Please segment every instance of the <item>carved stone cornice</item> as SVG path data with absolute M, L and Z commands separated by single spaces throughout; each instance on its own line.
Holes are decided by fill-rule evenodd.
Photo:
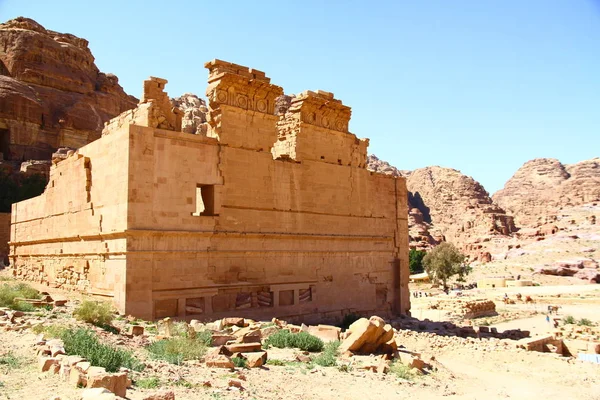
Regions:
M 276 85 L 270 84 L 270 78 L 266 77 L 264 72 L 243 66 L 215 59 L 205 64 L 205 66 L 209 71 L 208 85 L 206 94 L 209 101 L 209 105 L 212 110 L 217 110 L 222 105 L 226 105 L 251 111 L 274 115 L 275 107 L 275 99 L 283 94 L 283 89 Z
M 304 91 L 291 100 L 291 104 L 286 117 L 290 116 L 304 123 L 324 128 L 342 132 L 349 133 L 348 128 L 351 115 L 351 108 L 342 104 L 340 100 L 334 98 L 333 93 L 320 90 L 315 92 L 311 91 Z

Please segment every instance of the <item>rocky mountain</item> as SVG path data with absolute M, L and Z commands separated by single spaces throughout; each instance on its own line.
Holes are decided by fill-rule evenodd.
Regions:
M 369 155 L 367 168 L 373 171 L 407 178 L 407 187 L 409 191 L 409 224 L 410 246 L 419 249 L 426 249 L 442 241 L 449 241 L 459 246 L 475 259 L 490 258 L 481 243 L 488 241 L 493 237 L 510 235 L 517 230 L 511 217 L 501 208 L 493 202 L 488 193 L 480 183 L 454 169 L 439 167 L 428 167 L 410 171 L 401 171 L 373 155 Z
M 600 201 L 600 157 L 568 165 L 564 165 L 556 159 L 541 158 L 526 162 L 506 183 L 504 187 L 493 195 L 494 201 L 508 212 L 515 217 L 516 225 L 524 227 L 536 227 L 551 222 L 557 218 L 557 213 L 564 208 Z
M 481 248 L 476 244 L 490 239 L 495 236 L 505 236 L 517 231 L 512 217 L 506 214 L 504 210 L 494 203 L 487 192 L 480 183 L 454 169 L 435 166 L 418 169 L 407 175 L 407 187 L 410 193 L 409 200 L 412 206 L 420 210 L 425 220 L 437 228 L 446 240 L 454 243 L 462 247 L 472 255 L 479 257 L 477 251 Z
M 137 99 L 126 94 L 120 85 L 116 76 L 100 72 L 96 66 L 87 40 L 71 35 L 48 30 L 33 20 L 21 17 L 0 24 L 0 154 L 6 160 L 49 159 L 56 148 L 64 146 L 78 148 L 100 137 L 104 122 L 137 104 Z

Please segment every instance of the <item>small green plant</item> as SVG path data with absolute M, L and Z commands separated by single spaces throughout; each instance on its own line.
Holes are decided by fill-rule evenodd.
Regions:
M 19 359 L 10 352 L 2 356 L 0 356 L 0 366 L 6 365 L 10 369 L 14 369 L 19 367 L 21 363 Z
M 236 368 L 247 368 L 247 360 L 243 358 L 239 357 L 235 357 L 231 358 L 231 360 Z
M 97 326 L 103 328 L 111 325 L 112 320 L 114 319 L 114 315 L 112 307 L 108 302 L 98 302 L 85 300 L 74 310 L 73 315 L 77 320 L 83 321 Z
M 324 347 L 323 352 L 312 359 L 312 362 L 318 365 L 325 367 L 332 367 L 337 366 L 338 349 L 341 343 L 340 341 L 335 341 L 327 343 Z
M 342 365 L 338 365 L 338 371 L 343 372 L 347 372 L 345 373 L 352 371 L 352 367 L 348 364 L 340 364 Z
M 194 386 L 192 383 L 184 379 L 180 379 L 178 380 L 173 382 L 173 385 L 181 387 L 184 387 L 188 389 L 192 389 Z
M 205 354 L 207 346 L 203 340 L 184 338 L 186 337 L 174 337 L 172 338 L 160 340 L 149 345 L 147 349 L 152 358 L 164 360 L 175 365 L 181 365 L 184 360 L 200 359 Z
M 391 364 L 390 368 L 390 372 L 397 376 L 399 378 L 410 381 L 414 379 L 414 375 L 411 371 L 409 367 L 403 364 L 399 361 L 396 361 Z
M 343 330 L 347 330 L 350 326 L 350 325 L 356 321 L 361 318 L 361 316 L 357 314 L 353 313 L 347 313 L 349 314 L 345 314 L 340 325 L 339 325 L 342 329 Z
M 65 332 L 69 329 L 65 326 L 53 325 L 45 325 L 39 324 L 32 327 L 32 331 L 36 334 L 40 334 L 43 333 L 45 337 L 50 338 L 61 338 Z
M 39 291 L 24 283 L 14 283 L 3 283 L 0 287 L 0 307 L 8 307 L 15 310 L 27 312 L 35 311 L 35 307 L 28 303 L 16 300 L 17 298 L 38 299 L 41 297 Z
M 93 366 L 98 366 L 103 367 L 109 372 L 116 372 L 122 367 L 128 368 L 137 371 L 141 371 L 143 366 L 130 352 L 121 350 L 111 346 L 100 343 L 95 334 L 89 330 L 81 328 L 77 329 L 66 329 L 59 338 L 63 340 L 65 350 L 68 355 L 77 355 L 87 359 Z
M 287 365 L 285 361 L 278 359 L 268 359 L 266 364 L 268 365 L 279 366 L 283 366 Z
M 481 326 L 490 326 L 491 324 L 489 320 L 486 319 L 480 322 L 482 323 L 478 324 Z
M 566 324 L 575 324 L 577 322 L 575 318 L 573 316 L 569 315 L 570 316 L 565 316 L 563 319 L 563 323 Z
M 157 334 L 158 332 L 158 330 L 156 326 L 154 325 L 148 325 L 144 327 L 145 332 L 151 334 Z
M 160 386 L 160 382 L 159 378 L 155 377 L 149 377 L 147 378 L 141 378 L 137 380 L 134 382 L 135 386 L 136 386 L 143 389 L 152 389 L 157 388 Z
M 305 332 L 293 333 L 286 329 L 277 332 L 266 339 L 265 344 L 266 347 L 289 348 L 299 348 L 300 350 L 312 352 L 318 352 L 322 350 L 324 346 L 324 344 L 322 340 Z
M 578 325 L 583 326 L 592 326 L 594 325 L 592 321 L 586 318 L 581 318 L 577 323 Z
M 212 332 L 208 331 L 199 331 L 201 332 L 196 332 L 196 341 L 200 341 L 200 342 L 204 343 L 204 345 L 208 347 L 212 346 Z

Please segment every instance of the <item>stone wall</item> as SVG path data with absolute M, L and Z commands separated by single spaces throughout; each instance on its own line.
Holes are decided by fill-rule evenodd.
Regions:
M 8 260 L 8 256 L 9 252 L 8 243 L 10 239 L 10 231 L 11 217 L 10 213 L 0 213 L 0 264 Z
M 110 121 L 100 138 L 52 168 L 50 185 L 42 196 L 13 206 L 13 257 L 17 276 L 112 295 L 119 311 L 148 319 L 174 316 L 183 318 L 212 319 L 233 314 L 255 318 L 283 317 L 297 321 L 340 320 L 346 312 L 361 312 L 382 315 L 409 312 L 407 198 L 405 180 L 366 171 L 365 166 L 367 141 L 360 141 L 345 129 L 337 130 L 324 125 L 323 119 L 330 111 L 327 106 L 313 109 L 314 117 L 296 124 L 294 139 L 285 138 L 280 129 L 290 116 L 275 116 L 275 99 L 283 93 L 263 72 L 217 60 L 205 64 L 210 71 L 208 93 L 211 126 L 206 136 L 181 133 L 181 114 L 161 99 L 165 81 L 154 77 L 145 83 L 145 94 L 139 107 Z M 277 151 L 275 142 L 297 141 L 284 149 L 306 146 L 293 157 Z M 320 101 L 322 92 L 298 96 L 305 101 Z M 349 108 L 336 101 L 333 107 L 343 109 L 349 119 Z M 57 186 L 60 191 L 70 190 L 59 198 L 53 197 Z

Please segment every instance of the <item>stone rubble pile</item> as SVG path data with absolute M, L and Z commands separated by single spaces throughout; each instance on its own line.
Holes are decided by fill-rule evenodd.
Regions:
M 456 300 L 439 300 L 430 304 L 430 309 L 437 309 L 447 311 L 449 311 L 452 316 L 463 318 L 471 319 L 480 317 L 497 315 L 495 303 L 491 300 L 483 299 L 472 299 L 466 300 L 458 299 Z
M 107 372 L 104 368 L 91 365 L 88 361 L 81 357 L 77 356 L 67 356 L 64 347 L 64 343 L 59 339 L 45 340 L 41 334 L 36 340 L 36 344 L 38 357 L 38 361 L 41 372 L 48 372 L 59 375 L 63 380 L 76 387 L 97 388 L 103 388 L 111 392 L 120 397 L 126 397 L 126 390 L 132 383 L 128 377 L 127 370 L 123 369 L 119 372 L 111 373 Z

